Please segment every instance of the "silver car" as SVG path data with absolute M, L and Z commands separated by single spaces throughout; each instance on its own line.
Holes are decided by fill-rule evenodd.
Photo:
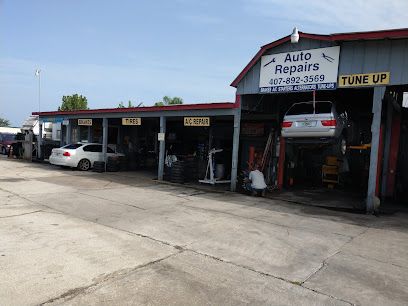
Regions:
M 341 106 L 329 101 L 316 101 L 314 102 L 302 102 L 293 104 L 291 108 L 286 113 L 283 120 L 281 133 L 282 137 L 286 138 L 288 142 L 297 143 L 339 143 L 342 154 L 345 154 L 346 148 L 346 131 L 348 124 L 348 118 L 347 113 Z

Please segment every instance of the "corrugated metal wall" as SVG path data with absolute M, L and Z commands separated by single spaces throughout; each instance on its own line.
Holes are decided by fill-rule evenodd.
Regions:
M 379 72 L 390 72 L 390 85 L 399 85 L 408 84 L 408 39 L 399 39 L 397 40 L 359 41 L 347 42 L 343 42 L 339 44 L 341 46 L 339 66 L 339 75 L 364 73 Z M 321 41 L 301 38 L 298 44 L 285 43 L 269 50 L 266 54 L 272 54 L 334 46 L 335 43 L 327 41 Z M 255 94 L 259 92 L 260 59 L 248 72 L 238 85 L 237 90 L 237 94 Z

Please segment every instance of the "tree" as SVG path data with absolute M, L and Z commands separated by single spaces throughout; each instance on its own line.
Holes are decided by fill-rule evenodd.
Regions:
M 118 106 L 118 108 L 124 108 L 126 107 L 123 102 L 120 102 Z M 131 100 L 128 101 L 128 105 L 127 107 L 129 108 L 134 107 L 131 101 Z
M 154 105 L 155 106 L 163 106 L 170 105 L 183 104 L 183 99 L 179 97 L 174 97 L 172 98 L 168 96 L 164 96 L 163 99 L 163 101 L 156 102 Z
M 8 119 L 0 118 L 0 127 L 9 127 L 10 125 L 10 121 Z
M 75 94 L 71 96 L 63 96 L 62 99 L 62 105 L 57 109 L 60 111 L 66 111 L 79 110 L 88 109 L 87 98 L 84 96 L 76 94 Z

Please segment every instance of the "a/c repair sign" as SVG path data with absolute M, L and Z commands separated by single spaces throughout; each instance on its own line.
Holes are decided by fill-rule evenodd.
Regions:
M 261 93 L 271 93 L 301 91 L 328 90 L 334 90 L 337 86 L 338 71 L 340 46 L 306 50 L 291 52 L 262 56 L 261 60 L 260 79 L 259 87 Z

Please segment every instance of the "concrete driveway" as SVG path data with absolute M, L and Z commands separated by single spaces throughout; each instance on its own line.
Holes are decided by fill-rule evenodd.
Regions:
M 408 215 L 397 214 L 378 217 L 337 212 L 325 209 L 288 203 L 283 201 L 249 197 L 231 193 L 212 193 L 152 181 L 150 176 L 142 173 L 87 173 L 0 158 L 0 305 L 141 305 L 352 305 L 408 305 Z

